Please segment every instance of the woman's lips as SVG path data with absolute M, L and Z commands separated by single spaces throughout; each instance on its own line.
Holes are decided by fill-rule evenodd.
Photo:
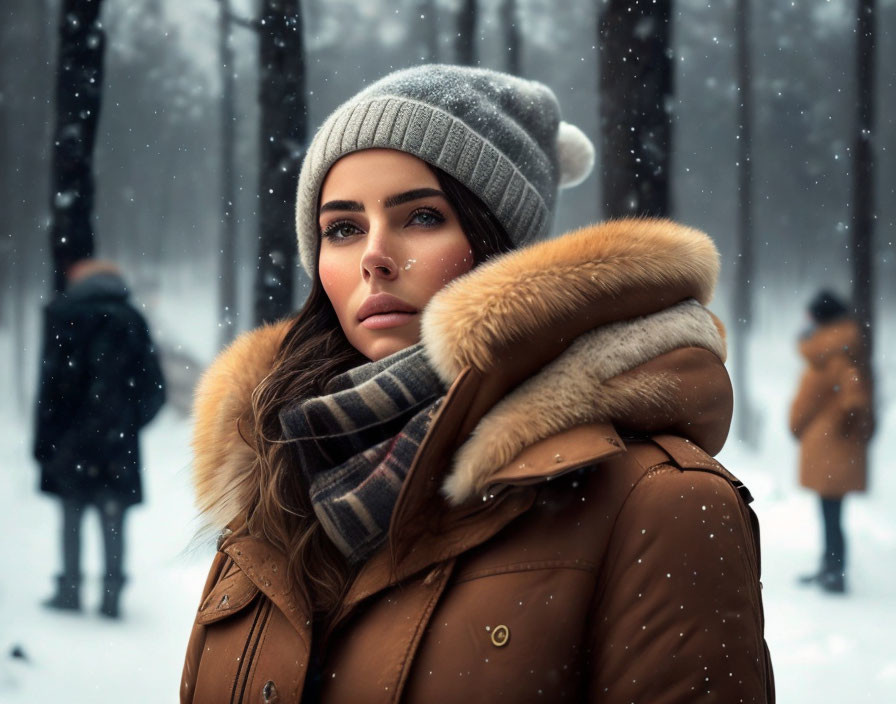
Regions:
M 381 330 L 401 326 L 406 324 L 418 315 L 419 311 L 410 304 L 395 296 L 385 292 L 381 292 L 369 296 L 362 303 L 357 313 L 360 325 L 370 330 Z
M 417 313 L 401 312 L 390 312 L 378 314 L 370 315 L 360 322 L 360 325 L 368 329 L 375 330 L 385 329 L 400 326 L 409 322 L 418 315 Z

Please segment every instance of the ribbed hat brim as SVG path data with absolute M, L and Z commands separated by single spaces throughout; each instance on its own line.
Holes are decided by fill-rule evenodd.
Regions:
M 329 169 L 340 158 L 354 152 L 374 148 L 394 149 L 411 154 L 451 175 L 479 196 L 518 245 L 526 244 L 546 234 L 549 228 L 552 208 L 509 158 L 461 120 L 431 105 L 403 97 L 383 96 L 349 102 L 334 112 L 317 133 L 303 163 L 297 194 L 296 224 L 302 266 L 311 276 L 315 270 L 318 241 L 317 211 L 320 188 Z M 531 159 L 540 152 L 533 146 Z

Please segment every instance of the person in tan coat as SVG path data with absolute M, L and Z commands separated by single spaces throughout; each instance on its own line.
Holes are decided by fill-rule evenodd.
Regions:
M 600 224 L 535 244 L 548 230 L 558 189 L 587 177 L 594 155 L 584 134 L 560 121 L 556 99 L 546 86 L 499 73 L 462 67 L 425 66 L 387 76 L 339 108 L 315 135 L 300 176 L 296 216 L 300 255 L 314 285 L 305 306 L 294 318 L 245 334 L 220 356 L 203 378 L 196 401 L 195 468 L 199 508 L 221 534 L 187 648 L 180 693 L 182 702 L 652 702 L 773 702 L 774 688 L 761 600 L 758 526 L 746 488 L 714 459 L 728 433 L 733 405 L 721 323 L 706 309 L 718 276 L 718 252 L 704 233 L 664 220 L 633 219 Z
M 822 514 L 824 547 L 819 571 L 799 578 L 803 584 L 817 584 L 825 591 L 840 593 L 845 592 L 845 541 L 841 523 L 843 498 L 851 491 L 865 491 L 867 479 L 867 446 L 873 431 L 871 388 L 867 357 L 857 323 L 849 315 L 845 304 L 832 292 L 820 291 L 809 305 L 808 312 L 814 327 L 800 340 L 799 349 L 808 364 L 791 407 L 790 422 L 791 431 L 800 443 L 799 484 L 819 494 Z

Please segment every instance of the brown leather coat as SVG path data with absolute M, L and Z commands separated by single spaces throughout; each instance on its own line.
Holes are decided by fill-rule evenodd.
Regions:
M 793 433 L 800 442 L 800 484 L 827 498 L 839 498 L 851 491 L 865 491 L 867 478 L 867 446 L 873 427 L 871 389 L 857 324 L 852 319 L 845 319 L 820 327 L 800 344 L 800 352 L 808 364 L 791 408 L 790 426 Z
M 720 450 L 728 430 L 732 399 L 718 322 L 696 303 L 671 306 L 687 298 L 708 299 L 717 269 L 715 250 L 705 235 L 664 222 L 627 221 L 594 228 L 525 250 L 493 266 L 476 270 L 439 294 L 427 310 L 423 340 L 440 374 L 454 380 L 404 483 L 390 526 L 389 543 L 365 564 L 351 586 L 323 663 L 322 702 L 651 702 L 766 702 L 774 700 L 771 668 L 763 636 L 758 529 L 743 486 L 709 455 Z M 296 702 L 301 696 L 312 644 L 310 610 L 285 583 L 285 558 L 269 545 L 239 529 L 222 540 L 201 600 L 186 657 L 181 692 L 182 702 Z M 240 412 L 233 389 L 250 389 L 253 384 L 232 374 L 262 374 L 282 332 L 270 327 L 235 345 L 207 376 L 198 405 L 197 468 L 201 502 L 207 511 L 239 508 L 239 485 L 251 476 L 220 476 L 222 467 L 237 473 L 226 415 Z

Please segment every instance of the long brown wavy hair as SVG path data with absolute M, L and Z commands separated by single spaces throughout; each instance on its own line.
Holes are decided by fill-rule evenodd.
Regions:
M 257 492 L 247 516 L 247 528 L 250 534 L 264 538 L 287 556 L 290 583 L 316 612 L 329 621 L 341 604 L 354 573 L 345 558 L 327 537 L 314 513 L 293 445 L 283 440 L 279 416 L 282 409 L 303 399 L 321 395 L 326 384 L 335 376 L 368 360 L 348 342 L 318 276 L 314 276 L 310 293 L 303 307 L 294 317 L 278 352 L 271 372 L 255 390 L 252 397 L 253 431 L 251 439 L 256 451 Z M 503 227 L 480 199 L 450 175 L 431 166 L 470 243 L 475 266 L 495 255 L 513 249 L 513 244 Z

